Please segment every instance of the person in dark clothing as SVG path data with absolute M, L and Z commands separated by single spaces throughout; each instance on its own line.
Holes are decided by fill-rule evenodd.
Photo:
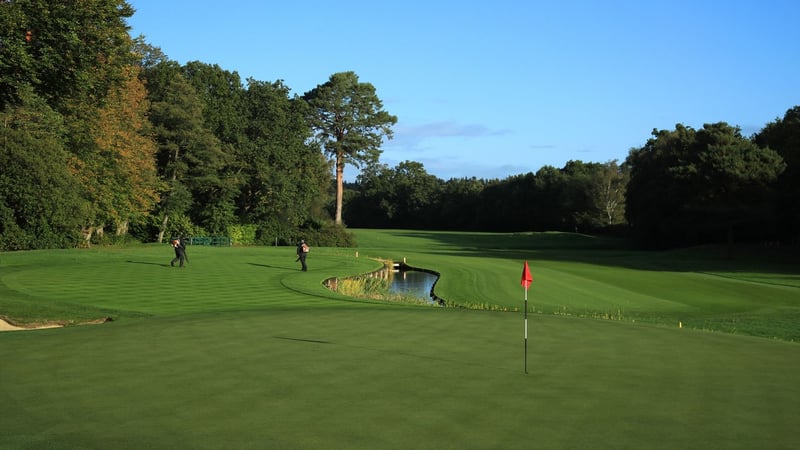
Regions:
M 183 238 L 177 238 L 173 239 L 171 243 L 175 251 L 175 258 L 172 259 L 170 265 L 174 266 L 175 263 L 179 261 L 179 266 L 184 267 L 185 262 L 187 262 L 185 242 Z
M 307 271 L 306 258 L 309 251 L 309 247 L 304 240 L 300 240 L 298 244 L 296 254 L 297 252 L 297 261 L 301 261 L 301 271 Z

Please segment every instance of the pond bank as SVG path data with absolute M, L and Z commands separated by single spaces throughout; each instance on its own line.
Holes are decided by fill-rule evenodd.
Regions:
M 322 282 L 326 287 L 335 292 L 358 297 L 394 301 L 407 301 L 420 300 L 430 304 L 445 306 L 445 301 L 435 295 L 435 286 L 439 279 L 440 274 L 432 270 L 408 265 L 405 260 L 397 263 L 390 260 L 378 260 L 383 263 L 383 267 L 370 273 L 344 278 L 330 278 Z M 420 276 L 411 275 L 409 280 L 409 274 L 415 272 Z M 430 280 L 431 275 L 434 279 Z

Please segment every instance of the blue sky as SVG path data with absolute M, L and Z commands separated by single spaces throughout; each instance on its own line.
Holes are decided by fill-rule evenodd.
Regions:
M 128 0 L 137 12 L 128 22 L 133 36 L 142 35 L 176 62 L 202 61 L 259 81 L 281 81 L 298 96 L 327 81 L 335 72 L 354 71 L 361 81 L 373 84 L 387 111 L 398 117 L 393 140 L 384 143 L 381 162 L 393 167 L 405 160 L 422 162 L 427 172 L 445 180 L 454 177 L 501 178 L 539 170 L 545 164 L 559 168 L 572 159 L 587 162 L 624 161 L 630 148 L 643 146 L 653 129 L 672 129 L 678 123 L 700 129 L 704 123 L 725 122 L 739 126 L 747 137 L 800 103 L 800 2 L 795 0 L 593 1 L 496 0 L 492 1 L 408 0 L 400 2 L 362 1 L 194 1 Z M 345 177 L 352 181 L 359 171 L 348 166 Z

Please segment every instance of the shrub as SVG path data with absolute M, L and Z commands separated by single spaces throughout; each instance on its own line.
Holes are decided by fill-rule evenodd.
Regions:
M 258 226 L 254 224 L 244 224 L 242 225 L 230 225 L 227 230 L 228 235 L 231 239 L 233 245 L 256 245 L 256 237 Z

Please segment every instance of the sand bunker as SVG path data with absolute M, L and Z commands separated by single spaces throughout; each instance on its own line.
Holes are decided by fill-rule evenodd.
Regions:
M 0 332 L 5 331 L 9 331 L 32 330 L 37 329 L 54 328 L 61 327 L 64 325 L 58 324 L 50 324 L 34 325 L 26 327 L 15 326 L 0 318 Z
M 53 322 L 49 323 L 33 324 L 22 326 L 18 326 L 10 323 L 0 317 L 0 332 L 5 331 L 18 331 L 42 329 L 53 328 L 59 328 L 68 325 L 64 323 Z M 78 323 L 72 323 L 75 325 L 99 324 L 113 321 L 112 317 L 106 317 L 104 318 Z

